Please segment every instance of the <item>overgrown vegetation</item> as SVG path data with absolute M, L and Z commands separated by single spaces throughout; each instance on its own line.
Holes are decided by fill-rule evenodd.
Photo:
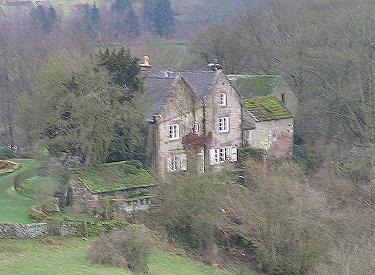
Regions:
M 78 238 L 63 239 L 57 238 L 49 238 L 42 240 L 0 240 L 0 269 L 12 274 L 44 274 L 53 273 L 86 274 L 100 275 L 105 274 L 132 274 L 132 272 L 117 267 L 95 264 L 87 260 L 87 247 L 95 241 L 90 238 L 86 239 Z M 196 261 L 157 249 L 151 252 L 149 266 L 150 274 L 183 275 L 187 274 L 196 275 L 206 274 L 209 275 L 233 275 L 237 273 L 229 271 L 219 271 L 212 267 L 206 266 Z M 44 260 L 48 257 L 48 261 Z
M 137 273 L 148 273 L 149 269 L 150 245 L 150 238 L 144 228 L 140 227 L 131 226 L 123 230 L 111 233 L 111 234 L 102 236 L 97 239 L 90 248 L 88 255 L 90 260 L 96 263 L 107 265 L 111 265 L 126 268 Z

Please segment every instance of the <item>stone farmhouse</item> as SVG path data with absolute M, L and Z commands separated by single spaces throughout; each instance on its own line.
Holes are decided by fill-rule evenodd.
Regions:
M 269 157 L 287 157 L 291 155 L 293 146 L 293 113 L 287 108 L 296 109 L 296 100 L 290 89 L 276 76 L 225 75 L 218 64 L 211 64 L 211 71 L 183 71 L 177 72 L 152 70 L 147 58 L 142 66 L 146 75 L 145 81 L 146 91 L 144 97 L 144 106 L 147 113 L 149 124 L 147 142 L 147 154 L 149 158 L 149 168 L 160 177 L 164 177 L 170 173 L 189 170 L 194 173 L 203 173 L 207 171 L 219 171 L 237 162 L 239 157 L 239 150 L 246 146 L 265 149 Z

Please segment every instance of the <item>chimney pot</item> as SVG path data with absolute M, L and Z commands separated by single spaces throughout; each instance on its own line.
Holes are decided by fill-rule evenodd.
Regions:
M 219 59 L 215 58 L 212 63 L 209 63 L 208 66 L 211 70 L 216 71 L 220 69 L 222 69 L 222 67 L 218 61 L 218 60 Z
M 143 70 L 147 70 L 151 69 L 152 65 L 150 63 L 150 57 L 148 55 L 144 55 L 143 61 L 142 65 L 141 63 L 140 65 L 142 69 Z

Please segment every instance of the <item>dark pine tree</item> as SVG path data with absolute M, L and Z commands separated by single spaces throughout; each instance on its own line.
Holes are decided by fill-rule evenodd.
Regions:
M 58 18 L 56 10 L 54 9 L 52 5 L 51 5 L 48 10 L 47 17 L 48 17 L 49 25 L 50 30 L 54 29 L 57 23 L 57 18 Z
M 157 34 L 161 36 L 168 36 L 174 33 L 174 29 L 176 21 L 171 6 L 170 0 L 145 0 L 145 15 L 147 20 L 147 24 L 150 31 Z
M 122 34 L 126 34 L 131 37 L 137 36 L 139 34 L 140 28 L 138 18 L 133 8 L 131 0 L 115 0 L 115 1 L 112 5 L 112 11 L 114 11 L 117 15 L 117 19 L 116 24 L 117 32 L 116 36 L 118 36 Z
M 125 10 L 130 6 L 131 6 L 132 2 L 131 0 L 116 0 L 112 3 L 111 8 L 113 12 L 114 10 L 117 14 L 121 15 L 124 14 Z
M 99 10 L 95 4 L 92 6 L 86 3 L 83 7 L 83 18 L 85 26 L 87 32 L 91 38 L 97 38 L 98 32 L 98 28 L 100 20 L 100 14 Z
M 133 37 L 139 35 L 140 31 L 140 28 L 138 18 L 132 6 L 131 6 L 127 8 L 125 19 L 127 26 L 127 31 L 128 35 Z
M 111 77 L 113 82 L 123 87 L 125 92 L 124 95 L 123 100 L 128 101 L 132 99 L 137 93 L 141 91 L 142 87 L 142 82 L 139 76 L 140 72 L 140 68 L 138 64 L 138 58 L 133 58 L 130 53 L 130 51 L 124 48 L 117 50 L 110 51 L 108 48 L 104 51 L 100 51 L 98 55 L 99 65 L 104 67 L 109 73 Z
M 31 15 L 32 18 L 36 19 L 40 28 L 44 31 L 47 32 L 50 30 L 49 24 L 48 15 L 43 6 L 42 5 L 38 5 L 35 9 L 32 10 Z

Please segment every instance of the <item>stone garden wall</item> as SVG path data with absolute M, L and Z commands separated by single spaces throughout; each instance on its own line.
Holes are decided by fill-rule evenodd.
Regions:
M 26 224 L 10 223 L 0 223 L 0 239 L 38 239 L 51 236 L 57 236 L 68 237 L 97 235 L 114 230 L 119 230 L 129 225 L 124 221 L 118 221 L 114 220 L 112 221 L 87 222 L 79 221 L 49 221 L 41 223 Z
M 137 200 L 137 194 L 142 193 L 155 193 L 156 189 L 155 187 L 146 187 L 132 188 L 124 190 L 110 192 L 100 193 L 93 193 L 89 190 L 81 183 L 77 179 L 71 178 L 70 184 L 73 190 L 73 195 L 74 201 L 79 202 L 84 202 L 85 205 L 90 211 L 94 211 L 100 202 L 100 200 L 106 197 L 110 198 L 116 202 L 116 205 L 119 210 L 128 213 L 135 211 L 143 211 L 149 209 L 151 203 L 151 199 L 146 199 L 141 196 Z M 134 195 L 135 199 L 131 199 Z
M 24 225 L 24 224 L 9 223 L 6 224 L 0 224 L 0 239 L 33 239 L 46 237 L 48 234 L 48 228 L 47 223 L 37 223 Z

